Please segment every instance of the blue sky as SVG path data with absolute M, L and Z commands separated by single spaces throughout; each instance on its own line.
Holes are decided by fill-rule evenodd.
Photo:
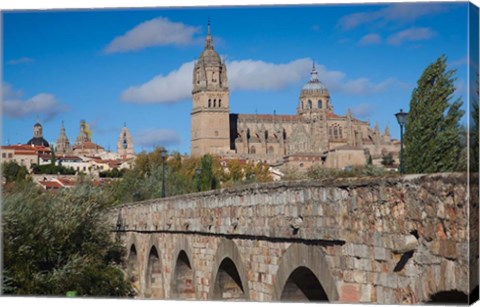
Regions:
M 193 62 L 202 52 L 209 17 L 216 51 L 225 58 L 230 86 L 231 113 L 295 114 L 301 86 L 308 81 L 313 59 L 319 72 L 319 78 L 329 88 L 335 113 L 342 115 L 350 108 L 358 118 L 370 121 L 373 127 L 377 121 L 382 131 L 388 123 L 393 137 L 398 137 L 399 129 L 394 114 L 401 108 L 407 111 L 411 93 L 423 70 L 444 53 L 448 58 L 449 68 L 457 70 L 457 94 L 466 100 L 468 85 L 467 68 L 468 62 L 467 43 L 468 3 L 401 3 L 397 4 L 339 4 L 304 6 L 225 7 L 191 8 L 74 10 L 3 12 L 3 98 L 2 109 L 3 129 L 2 144 L 24 143 L 33 136 L 33 126 L 38 116 L 43 126 L 44 136 L 49 142 L 56 142 L 63 120 L 70 142 L 74 142 L 79 130 L 79 120 L 86 120 L 92 128 L 94 142 L 115 151 L 120 130 L 126 122 L 132 134 L 136 152 L 160 146 L 183 153 L 189 153 L 190 136 L 191 86 Z

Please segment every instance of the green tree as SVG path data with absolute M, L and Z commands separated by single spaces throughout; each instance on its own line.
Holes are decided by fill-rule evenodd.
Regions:
M 5 179 L 7 183 L 10 182 L 19 182 L 23 181 L 27 178 L 28 174 L 28 171 L 25 166 L 21 166 L 15 161 L 9 161 L 7 162 L 3 162 L 2 167 L 2 175 Z
M 479 170 L 479 110 L 479 88 L 478 73 L 477 76 L 475 93 L 472 98 L 471 104 L 470 133 L 470 172 L 478 172 Z
M 131 286 L 126 280 L 123 268 L 125 251 L 121 244 L 111 237 L 110 230 L 104 220 L 104 212 L 109 201 L 103 192 L 86 184 L 72 189 L 64 189 L 56 193 L 45 193 L 31 182 L 29 188 L 23 188 L 6 195 L 2 203 L 3 248 L 3 294 L 28 295 L 47 295 L 64 296 L 67 291 L 75 291 L 81 296 L 129 296 L 133 294 Z
M 200 163 L 201 172 L 200 175 L 200 189 L 201 191 L 205 191 L 213 189 L 216 189 L 218 185 L 218 180 L 215 176 L 213 167 L 214 161 L 213 157 L 210 155 L 205 155 L 201 158 Z
M 382 156 L 382 159 L 381 164 L 386 167 L 392 167 L 395 162 L 393 158 L 393 157 L 392 153 L 387 153 L 386 155 Z
M 455 75 L 455 70 L 447 70 L 447 58 L 443 55 L 427 67 L 418 81 L 417 86 L 413 91 L 410 103 L 410 109 L 408 114 L 404 139 L 405 150 L 404 155 L 405 169 L 407 173 L 420 173 L 449 172 L 459 170 L 459 161 L 461 149 L 461 129 L 459 122 L 464 113 L 460 108 L 463 102 L 460 98 L 453 100 Z

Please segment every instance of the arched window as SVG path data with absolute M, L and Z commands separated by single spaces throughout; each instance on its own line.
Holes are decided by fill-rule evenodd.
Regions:
M 256 154 L 256 150 L 254 146 L 252 145 L 250 149 L 250 154 Z
M 333 129 L 334 137 L 336 140 L 338 137 L 338 127 L 335 126 Z
M 214 99 L 213 102 L 213 107 L 216 107 L 216 99 Z
M 310 100 L 308 100 L 308 108 L 311 109 L 312 109 L 312 101 Z
M 342 131 L 342 127 L 339 127 L 339 138 L 343 138 Z
M 268 131 L 265 131 L 264 136 L 265 136 L 265 140 L 268 140 Z
M 322 100 L 318 100 L 318 108 L 321 109 L 322 107 Z
M 209 99 L 208 102 L 208 107 L 211 107 L 211 99 Z
M 219 99 L 219 102 L 218 107 L 221 107 L 221 99 Z

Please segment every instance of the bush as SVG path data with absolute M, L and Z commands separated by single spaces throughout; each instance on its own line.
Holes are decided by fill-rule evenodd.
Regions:
M 102 217 L 103 211 L 108 207 L 109 199 L 100 189 L 85 185 L 80 185 L 75 188 L 62 190 L 57 193 L 45 193 L 31 182 L 29 187 L 4 196 L 2 212 L 4 266 L 3 279 L 3 294 L 28 295 L 45 295 L 64 296 L 67 291 L 75 291 L 81 296 L 133 296 L 133 290 L 126 280 L 122 269 L 126 252 L 120 243 L 112 239 L 109 228 Z

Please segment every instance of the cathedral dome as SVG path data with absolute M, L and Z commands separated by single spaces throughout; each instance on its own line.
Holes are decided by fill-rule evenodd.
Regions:
M 303 95 L 304 94 L 305 94 L 313 92 L 319 92 L 324 93 L 328 95 L 328 90 L 324 84 L 318 79 L 318 75 L 314 65 L 311 74 L 311 79 L 303 86 L 301 91 Z
M 210 26 L 210 21 L 208 24 L 208 31 L 207 36 L 205 40 L 205 47 L 199 58 L 198 62 L 203 64 L 205 66 L 216 66 L 221 65 L 221 59 L 219 55 L 214 49 L 213 43 L 213 39 L 211 35 Z
M 27 142 L 28 145 L 39 146 L 49 147 L 49 143 L 42 137 L 34 137 Z
M 217 66 L 221 65 L 221 59 L 218 53 L 212 48 L 213 49 L 205 49 L 200 56 L 198 61 L 206 66 Z

